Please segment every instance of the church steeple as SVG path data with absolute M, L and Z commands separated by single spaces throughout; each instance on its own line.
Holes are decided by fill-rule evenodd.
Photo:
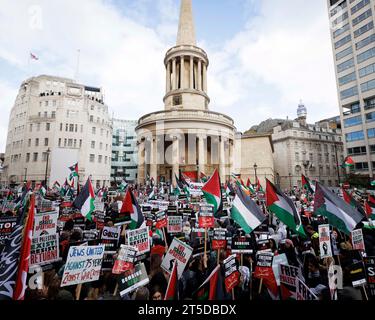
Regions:
M 209 62 L 206 52 L 197 46 L 196 42 L 194 22 L 192 6 L 192 0 L 181 0 L 181 6 L 179 26 L 177 37 L 177 44 L 167 52 L 164 63 L 166 68 L 166 94 L 164 98 L 165 108 L 167 110 L 173 109 L 208 110 L 208 105 L 210 100 L 207 94 L 207 70 Z
M 177 46 L 182 45 L 191 45 L 196 46 L 195 30 L 192 6 L 192 0 L 182 0 L 181 5 L 179 26 L 177 38 Z

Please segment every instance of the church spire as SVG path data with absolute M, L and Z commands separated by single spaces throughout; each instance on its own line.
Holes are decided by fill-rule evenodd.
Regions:
M 192 5 L 192 0 L 181 0 L 181 4 L 180 17 L 178 33 L 177 38 L 177 46 L 182 45 L 192 45 L 196 46 L 195 30 L 194 23 Z

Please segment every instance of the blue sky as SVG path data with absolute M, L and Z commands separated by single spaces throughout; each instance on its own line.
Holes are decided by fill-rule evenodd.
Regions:
M 0 119 L 0 151 L 4 152 L 9 114 L 21 82 L 32 75 L 47 74 L 73 78 L 76 70 L 77 49 L 81 50 L 79 82 L 104 88 L 109 109 L 117 117 L 127 119 L 137 119 L 144 114 L 163 109 L 162 99 L 165 92 L 165 73 L 163 61 L 166 50 L 175 44 L 177 31 L 180 0 L 174 0 L 46 0 L 2 0 L 0 12 L 0 109 L 3 115 Z M 304 1 L 299 0 L 193 0 L 193 6 L 198 44 L 207 51 L 210 61 L 208 77 L 208 93 L 211 98 L 210 110 L 226 113 L 234 118 L 237 129 L 243 131 L 268 118 L 295 118 L 298 102 L 302 98 L 308 109 L 308 121 L 312 122 L 339 114 L 327 10 L 325 0 Z M 28 56 L 30 51 L 39 56 L 40 60 L 28 65 Z

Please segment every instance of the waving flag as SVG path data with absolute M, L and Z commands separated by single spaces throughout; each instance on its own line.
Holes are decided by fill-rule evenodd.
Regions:
M 240 188 L 237 188 L 236 196 L 233 201 L 231 212 L 231 218 L 238 224 L 239 224 L 246 234 L 250 234 L 252 232 L 263 223 L 267 219 L 263 213 L 260 209 L 249 196 L 245 195 Z
M 122 213 L 130 213 L 131 215 L 131 222 L 129 226 L 130 229 L 133 230 L 140 228 L 144 221 L 144 217 L 140 207 L 133 193 L 130 189 L 128 189 L 125 196 L 122 207 L 120 211 Z
M 30 53 L 30 59 L 35 60 L 39 60 L 39 58 L 35 55 L 32 53 Z
M 266 178 L 266 204 L 269 210 L 275 214 L 282 222 L 294 231 L 301 235 L 301 236 L 306 237 L 306 235 L 302 225 L 301 218 L 292 200 L 288 198 L 284 193 L 275 186 Z
M 353 158 L 349 156 L 347 157 L 346 157 L 342 166 L 343 167 L 345 168 L 349 168 L 354 167 L 355 163 L 353 159 L 351 159 Z
M 260 183 L 259 177 L 257 180 L 257 190 L 255 191 L 259 192 L 263 192 L 263 189 Z
M 179 299 L 178 280 L 178 270 L 177 266 L 178 266 L 177 258 L 174 263 L 173 269 L 169 280 L 167 289 L 164 300 L 177 300 Z
M 32 238 L 34 221 L 35 209 L 35 196 L 31 194 L 29 207 L 29 211 L 25 228 L 24 233 L 24 237 L 21 249 L 20 256 L 20 260 L 18 268 L 18 272 L 15 286 L 13 296 L 13 300 L 24 300 L 25 292 L 27 286 L 26 281 L 29 268 L 29 263 L 31 247 Z
M 313 194 L 314 194 L 314 189 L 315 189 L 310 182 L 310 181 L 307 177 L 302 174 L 302 186 L 308 193 Z
M 119 187 L 120 191 L 124 192 L 126 189 L 128 185 L 126 181 L 124 180 L 123 179 Z
M 221 188 L 220 177 L 217 170 L 215 168 L 215 171 L 207 183 L 202 187 L 202 191 L 208 203 L 213 205 L 214 207 L 214 213 L 215 217 L 218 217 L 218 215 L 222 210 L 223 206 L 222 199 Z
M 368 195 L 368 201 L 365 202 L 365 204 L 366 214 L 369 219 L 375 220 L 375 199 L 372 195 Z
M 193 295 L 193 296 L 197 298 L 197 300 L 219 300 L 223 298 L 224 294 L 224 290 L 222 286 L 222 278 L 221 274 L 220 265 L 218 265 L 212 272 L 209 276 Z
M 92 221 L 92 213 L 94 212 L 95 208 L 94 202 L 95 198 L 95 193 L 90 178 L 89 178 L 86 183 L 82 190 L 74 201 L 73 206 L 81 211 L 81 214 L 89 220 Z
M 357 225 L 363 218 L 362 214 L 355 209 L 325 187 L 320 184 L 321 183 L 316 182 L 316 188 L 314 200 L 314 213 L 317 215 L 321 215 L 327 217 L 330 225 L 331 225 L 348 235 L 354 230 Z
M 346 203 L 347 203 L 354 208 L 358 210 L 364 218 L 367 216 L 365 211 L 361 205 L 350 195 L 345 191 L 347 190 L 342 189 L 343 195 L 343 197 Z
M 79 176 L 78 163 L 77 163 L 70 167 L 69 168 L 71 172 L 69 176 L 69 182 L 71 186 L 72 187 L 77 189 L 79 193 Z

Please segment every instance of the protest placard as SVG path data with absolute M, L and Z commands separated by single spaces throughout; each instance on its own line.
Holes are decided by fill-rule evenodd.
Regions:
M 93 213 L 95 214 L 94 215 L 93 220 L 96 224 L 96 228 L 99 230 L 102 230 L 104 228 L 105 222 L 105 213 L 102 211 L 97 211 Z
M 304 282 L 298 277 L 296 279 L 296 300 L 301 300 L 305 301 L 312 300 L 318 300 L 318 298 L 316 296 Z
M 17 223 L 17 217 L 4 217 L 0 219 L 0 246 L 4 245 L 7 238 L 8 239 L 9 238 L 13 230 Z
M 127 270 L 133 269 L 137 254 L 138 250 L 134 247 L 126 245 L 121 245 L 119 252 L 112 271 L 113 274 L 119 274 L 123 273 Z
M 300 273 L 299 268 L 293 266 L 281 264 L 279 265 L 280 287 L 282 300 L 296 300 L 296 279 L 299 275 Z
M 362 229 L 356 229 L 358 230 L 353 230 L 351 236 L 352 234 L 352 240 L 353 250 L 360 250 L 364 251 L 365 250 L 365 246 Z
M 330 237 L 330 231 L 329 226 L 330 225 L 327 224 L 323 225 L 319 225 L 319 239 L 320 251 L 320 255 L 321 259 L 329 257 L 332 257 L 332 251 Z
M 232 255 L 223 261 L 225 272 L 225 285 L 227 292 L 229 292 L 235 287 L 239 284 L 240 278 L 240 274 L 237 267 L 236 260 L 236 255 Z
M 95 281 L 99 280 L 103 257 L 104 253 L 104 245 L 100 245 L 98 246 L 74 246 L 70 247 L 68 254 L 67 259 L 64 270 L 61 283 L 61 287 L 69 286 L 84 283 Z
M 134 291 L 139 287 L 147 285 L 149 283 L 149 279 L 144 263 L 139 263 L 141 264 L 136 265 L 134 269 L 127 270 L 122 276 L 121 275 L 118 282 L 119 286 L 119 290 L 121 297 L 122 297 Z
M 364 264 L 361 260 L 360 262 L 357 262 L 349 266 L 349 273 L 353 288 L 354 287 L 358 287 L 366 285 L 367 282 L 366 277 L 366 273 Z
M 168 216 L 167 221 L 167 232 L 171 234 L 181 233 L 182 231 L 182 216 Z
M 232 241 L 231 247 L 231 251 L 232 253 L 245 254 L 252 254 L 253 252 L 253 250 L 250 242 L 250 238 L 246 237 L 234 237 Z
M 118 241 L 120 237 L 120 233 L 121 231 L 120 227 L 113 227 L 105 226 L 102 231 L 101 239 L 106 240 L 116 240 Z
M 99 238 L 99 231 L 97 230 L 84 230 L 83 233 L 83 241 L 88 241 L 95 240 Z
M 34 229 L 31 247 L 30 256 L 30 266 L 37 265 L 42 265 L 51 263 L 57 261 L 59 258 L 59 239 L 57 235 L 57 225 L 58 215 L 57 211 L 53 211 L 35 215 L 34 220 Z
M 165 211 L 158 211 L 155 218 L 156 220 L 156 227 L 157 229 L 161 229 L 165 227 L 167 227 L 167 216 Z
M 150 251 L 149 227 L 145 227 L 140 229 L 132 230 L 128 230 L 126 231 L 127 235 L 127 245 L 135 247 L 138 251 L 138 255 L 141 255 Z
M 150 212 L 145 214 L 146 222 L 146 226 L 150 227 L 151 228 L 153 227 L 154 221 L 155 219 L 154 214 L 153 214 Z
M 212 205 L 204 204 L 205 205 L 200 205 L 199 215 L 198 220 L 200 229 L 201 228 L 213 228 L 214 226 L 215 221 L 214 216 L 214 208 Z
M 278 286 L 280 286 L 280 280 L 279 269 L 279 265 L 282 264 L 286 265 L 288 264 L 288 260 L 286 255 L 284 252 L 283 254 L 279 254 L 275 256 L 274 255 L 272 266 L 276 281 Z
M 167 272 L 171 273 L 173 268 L 174 262 L 176 259 L 178 262 L 178 278 L 181 277 L 186 265 L 188 262 L 193 252 L 193 250 L 190 246 L 175 238 L 174 238 L 162 262 L 161 267 Z
M 375 297 L 375 257 L 366 257 L 368 258 L 364 258 L 364 262 L 366 271 L 367 281 L 367 285 L 371 296 Z
M 227 243 L 226 238 L 227 230 L 222 228 L 215 228 L 213 232 L 212 249 L 215 250 L 225 250 L 227 247 Z

